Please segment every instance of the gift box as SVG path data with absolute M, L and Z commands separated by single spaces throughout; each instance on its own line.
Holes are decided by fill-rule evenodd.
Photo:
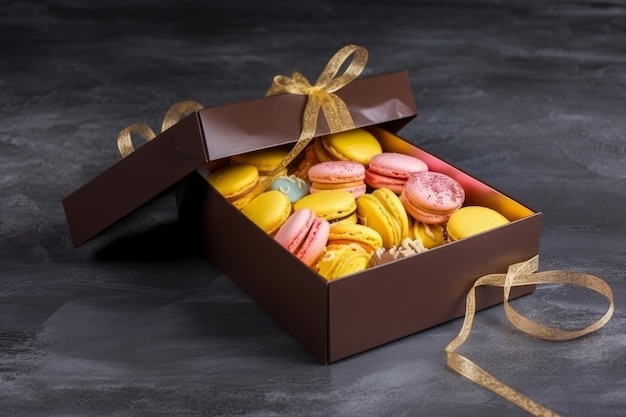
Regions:
M 78 246 L 166 192 L 176 190 L 180 222 L 197 232 L 207 258 L 218 267 L 270 316 L 322 362 L 328 364 L 459 317 L 465 313 L 465 296 L 476 279 L 486 274 L 506 271 L 508 266 L 538 254 L 542 215 L 399 136 L 400 129 L 416 117 L 417 111 L 407 73 L 402 71 L 352 80 L 331 93 L 348 109 L 354 127 L 367 129 L 379 140 L 384 151 L 413 155 L 426 162 L 430 169 L 448 175 L 458 181 L 466 191 L 465 204 L 487 206 L 505 215 L 511 222 L 498 228 L 332 281 L 327 281 L 277 243 L 213 188 L 200 173 L 200 169 L 213 170 L 228 163 L 230 156 L 262 149 L 302 144 L 304 117 L 311 100 L 306 94 L 275 94 L 253 100 L 195 110 L 65 198 L 63 203 L 73 244 Z M 493 287 L 480 287 L 476 296 L 477 308 L 481 309 L 503 302 L 502 289 Z M 337 131 L 325 113 L 314 122 L 310 139 Z M 512 288 L 511 298 L 531 293 L 534 285 Z

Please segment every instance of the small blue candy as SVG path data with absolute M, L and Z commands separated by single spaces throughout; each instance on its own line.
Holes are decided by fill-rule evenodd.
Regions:
M 310 184 L 306 181 L 294 175 L 287 176 L 281 176 L 275 179 L 270 186 L 270 189 L 279 191 L 286 195 L 292 204 L 296 202 L 303 197 L 309 194 Z

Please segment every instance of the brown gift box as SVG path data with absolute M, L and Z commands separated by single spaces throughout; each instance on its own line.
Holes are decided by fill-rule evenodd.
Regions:
M 306 101 L 306 96 L 283 94 L 195 111 L 65 198 L 63 202 L 73 244 L 78 246 L 132 212 L 169 190 L 176 188 L 180 220 L 201 232 L 202 243 L 207 256 L 276 321 L 322 362 L 330 363 L 464 315 L 466 294 L 476 279 L 486 274 L 506 271 L 509 265 L 532 257 L 538 253 L 542 213 L 535 212 L 449 164 L 400 138 L 395 133 L 416 116 L 417 112 L 406 71 L 355 80 L 336 92 L 349 109 L 356 127 L 366 128 L 378 137 L 385 151 L 408 153 L 424 160 L 432 170 L 450 175 L 462 184 L 466 191 L 466 205 L 482 205 L 498 210 L 510 219 L 511 223 L 479 235 L 432 249 L 424 253 L 382 265 L 329 283 L 278 244 L 218 193 L 196 172 L 198 168 L 226 163 L 229 156 L 264 148 L 295 144 L 302 128 L 302 115 Z M 503 302 L 502 288 L 480 287 L 477 291 L 477 308 L 481 309 Z M 535 286 L 512 288 L 511 298 L 532 292 Z M 319 117 L 316 137 L 330 132 L 324 118 Z

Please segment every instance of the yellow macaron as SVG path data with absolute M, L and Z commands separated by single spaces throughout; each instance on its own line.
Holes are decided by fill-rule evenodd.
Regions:
M 362 271 L 368 268 L 371 260 L 372 254 L 364 249 L 360 246 L 355 244 L 349 245 L 340 245 L 327 248 L 315 267 L 318 273 L 325 279 L 329 281 Z
M 428 224 L 415 220 L 411 225 L 409 232 L 409 236 L 413 239 L 420 239 L 425 248 L 429 249 L 445 244 L 444 235 L 444 226 L 437 224 Z
M 446 227 L 448 238 L 451 241 L 455 241 L 472 236 L 503 225 L 509 223 L 508 219 L 497 211 L 486 207 L 478 206 L 465 206 L 454 212 L 448 221 Z
M 377 138 L 365 129 L 359 128 L 331 134 L 322 137 L 317 140 L 317 146 L 314 148 L 320 161 L 341 160 L 356 161 L 367 167 L 371 158 L 377 154 L 382 153 L 382 148 Z
M 342 190 L 326 190 L 307 195 L 296 202 L 293 207 L 294 212 L 302 208 L 307 208 L 313 211 L 317 216 L 325 219 L 330 223 L 357 223 L 356 209 L 357 207 L 356 201 L 352 193 Z
M 231 159 L 231 164 L 249 164 L 256 167 L 260 175 L 267 175 L 273 171 L 284 160 L 288 153 L 287 149 L 279 148 L 268 148 L 232 156 Z M 281 171 L 281 175 L 287 172 Z
M 242 209 L 242 213 L 268 234 L 273 235 L 285 222 L 291 213 L 292 209 L 292 205 L 287 196 L 280 192 L 272 190 L 260 194 L 251 201 Z
M 375 230 L 367 226 L 359 224 L 353 224 L 342 223 L 338 224 L 333 224 L 330 229 L 328 240 L 328 246 L 335 245 L 342 245 L 357 244 L 364 248 L 367 252 L 372 252 L 382 247 L 383 243 L 381 235 Z
M 398 196 L 390 190 L 386 188 L 379 188 L 368 194 L 363 195 L 357 199 L 357 215 L 359 223 L 372 228 L 380 234 L 383 240 L 383 246 L 388 249 L 398 245 L 409 235 L 409 218 L 407 213 Z
M 252 192 L 259 183 L 259 176 L 257 168 L 253 165 L 249 164 L 239 164 L 235 165 L 230 165 L 220 168 L 206 176 L 206 181 L 211 185 L 237 208 L 241 209 L 251 200 L 254 195 Z

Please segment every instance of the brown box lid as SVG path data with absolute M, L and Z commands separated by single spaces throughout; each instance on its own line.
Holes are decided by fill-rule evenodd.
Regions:
M 173 188 L 176 183 L 208 162 L 238 154 L 269 147 L 295 143 L 302 129 L 302 116 L 307 98 L 301 95 L 281 94 L 242 102 L 198 110 L 183 119 L 63 199 L 63 204 L 73 244 L 77 247 L 123 218 Z M 406 71 L 402 71 L 355 80 L 335 93 L 346 103 L 356 127 L 379 125 L 392 132 L 396 132 L 418 114 Z M 319 117 L 315 136 L 328 135 L 329 129 L 323 117 Z

